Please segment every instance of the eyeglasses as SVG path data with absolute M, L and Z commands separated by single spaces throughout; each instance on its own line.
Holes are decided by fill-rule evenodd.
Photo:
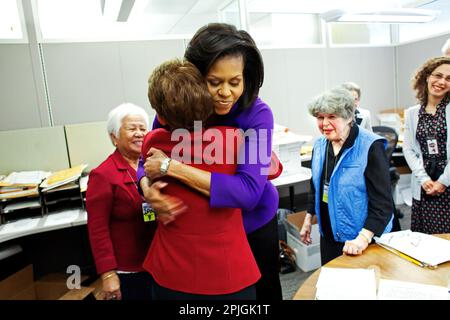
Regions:
M 444 79 L 444 76 L 442 74 L 438 73 L 434 74 L 431 74 L 432 77 L 438 80 L 445 79 L 446 82 L 450 83 L 450 76 L 445 77 Z

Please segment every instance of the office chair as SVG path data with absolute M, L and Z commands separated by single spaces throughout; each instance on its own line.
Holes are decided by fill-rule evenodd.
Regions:
M 386 150 L 386 155 L 389 162 L 389 169 L 392 191 L 394 189 L 400 178 L 400 176 L 395 166 L 393 161 L 392 156 L 397 144 L 398 140 L 398 136 L 397 132 L 393 128 L 385 126 L 372 126 L 373 132 L 387 139 L 388 144 Z M 403 217 L 403 215 L 400 210 L 397 209 L 395 205 L 393 198 L 392 200 L 393 201 L 394 213 L 393 227 L 392 231 L 397 231 L 401 230 L 399 219 Z

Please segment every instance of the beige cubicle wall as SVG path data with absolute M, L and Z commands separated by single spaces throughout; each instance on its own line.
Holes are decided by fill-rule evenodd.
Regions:
M 84 163 L 89 166 L 84 170 L 89 171 L 96 167 L 108 157 L 108 156 L 115 150 L 107 133 L 106 126 L 106 122 L 91 122 L 89 123 L 84 123 L 68 125 L 65 126 L 68 152 L 71 166 L 78 165 Z
M 0 174 L 6 175 L 14 171 L 32 171 L 36 170 L 51 171 L 55 171 L 65 169 L 69 167 L 69 163 L 64 132 L 64 128 L 61 126 L 51 127 L 27 129 L 4 131 L 0 131 Z

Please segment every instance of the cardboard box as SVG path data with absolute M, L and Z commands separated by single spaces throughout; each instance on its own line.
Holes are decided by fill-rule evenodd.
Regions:
M 88 287 L 82 287 L 79 289 L 67 289 L 66 280 L 67 275 L 54 274 L 48 275 L 38 281 L 34 281 L 33 267 L 30 265 L 26 267 L 0 282 L 0 300 L 82 300 L 88 297 L 94 290 L 94 288 Z
M 312 242 L 309 246 L 300 241 L 300 231 L 307 212 L 305 211 L 294 213 L 286 216 L 287 244 L 296 252 L 296 265 L 302 270 L 306 272 L 319 268 L 321 266 L 320 249 L 320 235 L 316 217 L 313 218 L 313 225 L 311 231 L 311 238 Z

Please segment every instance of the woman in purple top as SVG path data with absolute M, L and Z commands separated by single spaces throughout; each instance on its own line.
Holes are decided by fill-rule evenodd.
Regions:
M 167 220 L 174 219 L 178 213 L 182 212 L 186 204 L 172 197 L 168 198 L 160 191 L 165 185 L 157 181 L 149 186 L 149 181 L 166 174 L 183 182 L 210 198 L 210 207 L 233 207 L 242 209 L 244 224 L 248 239 L 262 276 L 256 286 L 258 300 L 282 300 L 282 294 L 279 276 L 278 253 L 278 239 L 276 211 L 278 206 L 278 192 L 267 178 L 270 164 L 272 131 L 274 124 L 273 115 L 268 105 L 258 97 L 259 89 L 263 83 L 264 73 L 262 57 L 254 41 L 248 33 L 229 24 L 213 23 L 200 28 L 190 42 L 184 57 L 196 66 L 205 77 L 209 91 L 214 101 L 215 113 L 208 122 L 207 126 L 220 125 L 237 127 L 243 130 L 245 135 L 244 149 L 240 151 L 240 161 L 235 175 L 206 172 L 167 157 L 164 153 L 156 149 L 150 149 L 149 154 L 144 166 L 145 172 L 141 165 L 138 176 L 143 178 L 140 183 L 145 197 L 156 212 Z M 159 123 L 155 120 L 154 127 L 159 127 Z

